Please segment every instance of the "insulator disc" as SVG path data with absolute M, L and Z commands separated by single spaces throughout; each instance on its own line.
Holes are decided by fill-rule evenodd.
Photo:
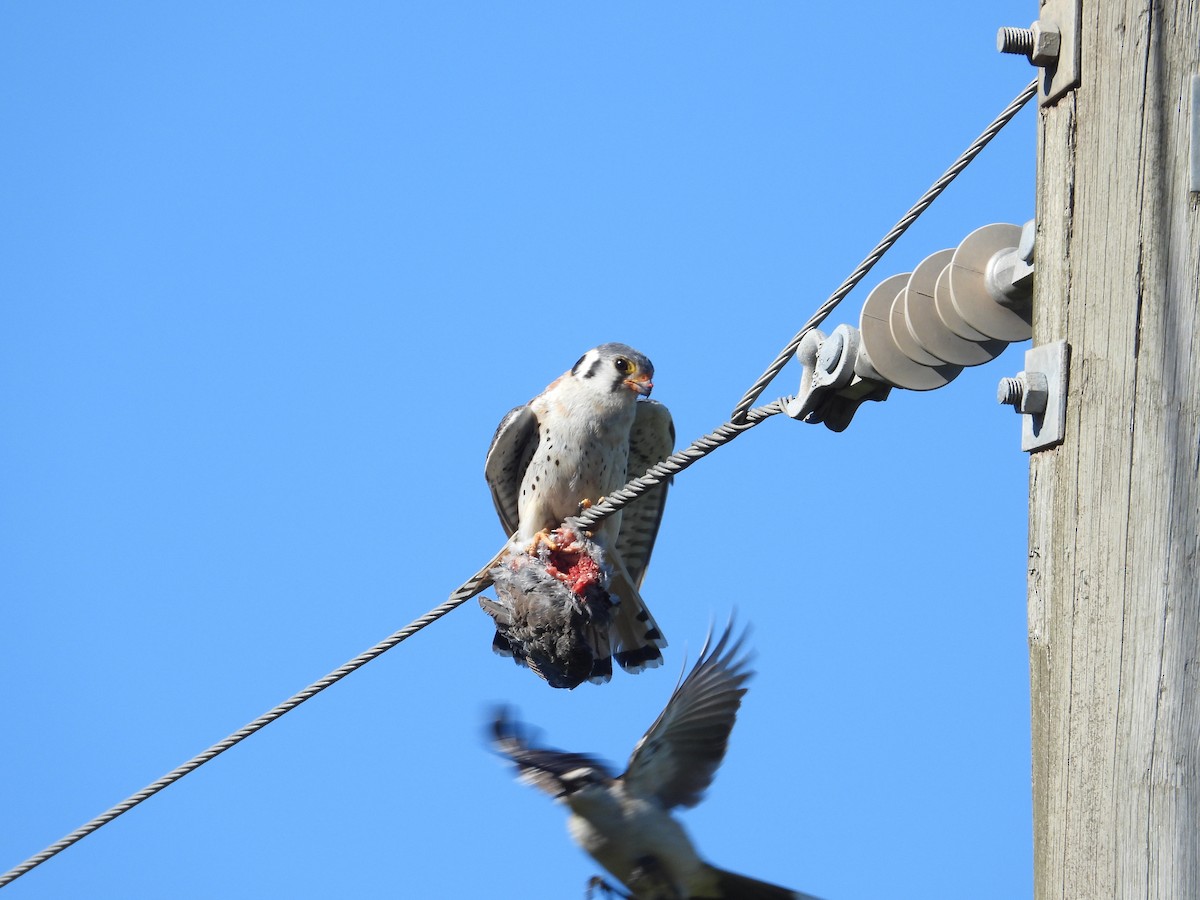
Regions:
M 895 386 L 912 390 L 931 390 L 947 384 L 961 372 L 962 366 L 945 364 L 936 366 L 921 365 L 903 354 L 892 337 L 890 324 L 891 308 L 896 296 L 907 283 L 909 272 L 887 278 L 873 290 L 866 299 L 860 318 L 860 330 L 862 342 L 872 365 L 882 377 Z
M 939 316 L 949 329 L 955 334 L 967 340 L 979 342 L 990 340 L 987 336 L 973 328 L 965 322 L 954 307 L 949 285 L 949 265 L 939 275 L 935 288 L 935 306 Z
M 953 254 L 953 249 L 938 251 L 921 262 L 910 276 L 905 289 L 897 298 L 893 308 L 893 335 L 905 330 L 909 342 L 915 343 L 930 360 L 918 360 L 927 365 L 938 365 L 953 361 L 940 356 L 934 349 L 935 341 L 930 341 L 924 333 L 932 330 L 932 325 L 926 321 L 928 317 L 924 312 L 927 298 L 931 301 L 932 288 L 938 274 L 948 263 Z M 898 344 L 904 349 L 904 341 L 898 340 Z M 902 313 L 897 322 L 896 312 Z
M 910 331 L 907 321 L 906 311 L 907 303 L 907 288 L 903 288 L 894 298 L 890 311 L 890 329 L 892 338 L 902 353 L 914 361 L 927 366 L 937 366 L 947 362 L 925 350 Z
M 948 329 L 938 314 L 934 297 L 937 283 L 946 271 L 955 251 L 951 249 L 940 251 L 928 257 L 919 264 L 910 277 L 904 296 L 907 327 L 912 336 L 919 345 L 941 363 L 951 363 L 966 366 L 978 365 L 991 360 L 1000 354 L 1007 345 L 1004 341 L 973 342 L 958 336 Z
M 955 251 L 950 267 L 948 282 L 953 306 L 967 324 L 988 337 L 1010 342 L 1029 339 L 1032 335 L 1031 314 L 1027 312 L 1024 316 L 996 302 L 987 289 L 985 277 L 989 262 L 1000 251 L 1018 247 L 1022 228 L 1011 224 L 992 224 L 981 227 L 967 236 Z

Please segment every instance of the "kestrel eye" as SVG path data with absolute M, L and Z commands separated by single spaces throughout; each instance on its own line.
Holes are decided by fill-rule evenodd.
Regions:
M 619 372 L 623 374 L 628 374 L 633 370 L 633 366 L 629 361 L 624 358 L 617 358 L 615 361 L 615 365 Z

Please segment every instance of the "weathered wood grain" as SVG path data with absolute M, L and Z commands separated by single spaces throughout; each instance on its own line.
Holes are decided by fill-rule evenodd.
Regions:
M 1033 732 L 1035 894 L 1036 898 L 1200 898 L 1200 254 L 1200 195 L 1188 193 L 1189 77 L 1200 70 L 1200 11 L 1196 0 L 1084 0 L 1081 87 L 1041 114 L 1038 154 L 1038 225 L 1034 343 L 1066 337 L 1071 345 L 1068 423 L 1064 445 L 1032 455 L 1030 479 L 1029 606 Z

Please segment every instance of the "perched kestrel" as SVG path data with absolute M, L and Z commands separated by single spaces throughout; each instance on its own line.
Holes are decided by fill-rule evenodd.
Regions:
M 645 399 L 652 391 L 653 365 L 643 354 L 621 343 L 607 343 L 588 351 L 571 368 L 526 405 L 511 410 L 500 423 L 488 452 L 485 472 L 502 525 L 511 539 L 509 546 L 534 551 L 547 533 L 672 453 L 675 429 L 665 405 Z M 590 537 L 601 550 L 609 573 L 606 587 L 617 603 L 612 618 L 612 654 L 623 668 L 634 673 L 660 664 L 666 641 L 639 593 L 661 519 L 668 486 L 664 482 L 600 523 Z M 554 604 L 540 603 L 542 609 L 553 609 Z
M 703 797 L 724 757 L 729 736 L 749 678 L 748 657 L 741 654 L 742 637 L 733 642 L 728 628 L 710 652 L 707 641 L 693 670 L 676 687 L 665 708 L 637 744 L 622 775 L 615 776 L 605 764 L 590 756 L 531 746 L 521 726 L 500 709 L 492 725 L 494 748 L 514 762 L 522 779 L 546 792 L 570 808 L 568 828 L 574 840 L 639 900 L 684 900 L 689 897 L 734 900 L 816 900 L 806 895 L 715 868 L 701 859 L 682 825 L 670 814 L 673 808 L 695 806 Z

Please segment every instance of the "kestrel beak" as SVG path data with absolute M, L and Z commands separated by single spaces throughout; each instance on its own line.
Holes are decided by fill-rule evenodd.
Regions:
M 647 397 L 651 394 L 653 387 L 650 374 L 642 373 L 624 381 L 625 386 L 632 390 L 639 395 Z

